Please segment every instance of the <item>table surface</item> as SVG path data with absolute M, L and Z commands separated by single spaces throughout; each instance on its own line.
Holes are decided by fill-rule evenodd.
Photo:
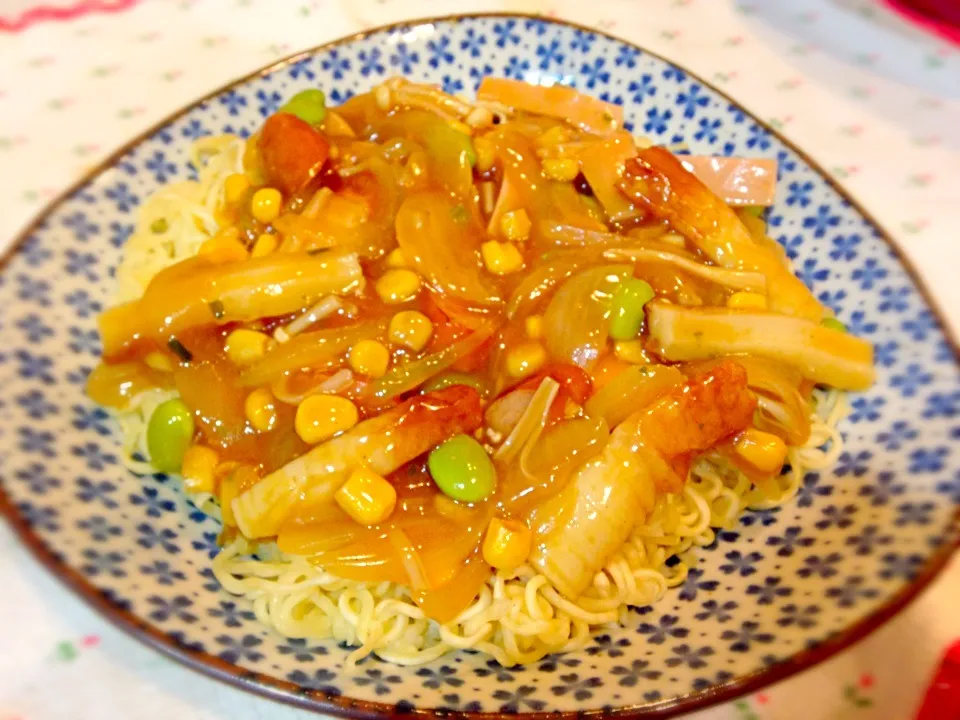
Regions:
M 538 12 L 578 21 L 631 40 L 699 73 L 780 129 L 838 178 L 893 236 L 920 271 L 956 335 L 960 329 L 960 283 L 955 281 L 960 217 L 960 51 L 921 33 L 870 0 L 589 0 L 86 0 L 0 0 L 0 239 L 0 249 L 46 203 L 120 144 L 200 95 L 283 56 L 374 25 L 428 15 L 497 10 Z M 28 557 L 4 524 L 0 527 L 0 720 L 178 719 L 303 720 L 311 715 L 262 700 L 194 674 L 127 638 L 79 602 Z M 960 636 L 960 565 L 955 561 L 929 591 L 886 627 L 825 664 L 758 694 L 691 716 L 702 719 L 771 720 L 790 718 L 907 718 L 913 715 L 945 648 Z

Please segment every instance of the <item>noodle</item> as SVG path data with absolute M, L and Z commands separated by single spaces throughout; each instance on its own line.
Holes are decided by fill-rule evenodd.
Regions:
M 589 642 L 591 629 L 621 623 L 630 607 L 649 606 L 686 579 L 692 558 L 682 557 L 696 547 L 713 544 L 716 529 L 732 527 L 745 509 L 770 509 L 791 501 L 806 471 L 827 467 L 842 450 L 843 441 L 835 425 L 845 415 L 845 397 L 839 390 L 816 394 L 810 439 L 804 446 L 789 448 L 790 470 L 778 479 L 785 484 L 778 495 L 755 501 L 758 492 L 740 472 L 702 458 L 694 467 L 682 494 L 660 495 L 649 523 L 637 528 L 623 548 L 594 579 L 592 587 L 574 603 L 560 595 L 544 576 L 525 565 L 508 575 L 491 575 L 475 602 L 445 627 L 426 619 L 403 586 L 390 583 L 371 584 L 346 582 L 298 557 L 278 556 L 271 560 L 253 560 L 252 549 L 242 538 L 225 547 L 213 562 L 214 575 L 228 592 L 254 602 L 259 620 L 290 637 L 329 638 L 361 646 L 349 656 L 354 663 L 372 652 L 385 660 L 406 666 L 428 662 L 453 649 L 475 649 L 491 654 L 504 666 L 533 662 L 545 655 L 579 649 Z M 304 621 L 319 613 L 329 621 L 321 625 Z M 303 613 L 303 621 L 291 616 L 294 608 Z M 680 559 L 672 568 L 666 565 L 670 558 Z M 718 501 L 726 503 L 722 512 L 718 511 Z
M 469 649 L 487 653 L 504 666 L 533 662 L 549 654 L 581 649 L 589 644 L 592 630 L 625 622 L 631 607 L 649 606 L 686 579 L 697 548 L 713 544 L 718 529 L 734 527 L 745 510 L 767 510 L 784 504 L 795 496 L 807 471 L 830 467 L 841 454 L 844 442 L 836 426 L 847 410 L 842 391 L 814 391 L 810 438 L 803 446 L 788 448 L 789 470 L 763 487 L 754 487 L 749 478 L 714 453 L 696 460 L 681 494 L 660 494 L 647 521 L 636 529 L 576 602 L 563 597 L 547 578 L 526 564 L 513 571 L 492 573 L 472 603 L 452 621 L 442 626 L 426 617 L 405 586 L 390 582 L 365 583 L 342 579 L 310 563 L 305 557 L 283 555 L 273 543 L 254 544 L 241 537 L 226 545 L 211 563 L 214 575 L 226 592 L 249 601 L 259 622 L 290 638 L 331 639 L 354 647 L 347 660 L 353 664 L 371 654 L 398 665 L 415 665 L 430 662 L 453 650 Z M 243 170 L 243 141 L 235 137 L 206 138 L 195 144 L 192 156 L 199 178 L 169 186 L 154 194 L 140 210 L 137 229 L 126 246 L 123 261 L 117 271 L 118 302 L 140 297 L 149 279 L 162 269 L 195 254 L 201 244 L 218 230 L 215 213 L 222 199 L 225 178 Z M 150 390 L 134 396 L 125 410 L 113 413 L 119 425 L 125 466 L 137 474 L 152 474 L 145 432 L 156 406 L 178 394 L 170 390 Z M 198 495 L 190 501 L 213 516 L 220 513 L 213 495 Z

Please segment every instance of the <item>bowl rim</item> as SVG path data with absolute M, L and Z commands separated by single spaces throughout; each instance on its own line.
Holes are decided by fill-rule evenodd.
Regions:
M 511 713 L 499 712 L 468 712 L 430 708 L 405 707 L 395 704 L 363 700 L 307 689 L 286 680 L 231 664 L 216 656 L 200 651 L 122 608 L 70 566 L 32 530 L 0 482 L 0 516 L 6 519 L 15 535 L 37 562 L 97 613 L 121 631 L 193 671 L 236 688 L 301 709 L 359 720 L 406 717 L 435 718 L 457 717 L 466 720 L 503 720 L 521 718 L 528 720 L 580 720 L 584 718 L 666 718 L 709 708 L 776 684 L 829 659 L 868 636 L 902 611 L 938 578 L 960 544 L 960 504 L 943 531 L 943 540 L 913 579 L 867 616 L 809 649 L 798 651 L 783 661 L 707 689 L 650 704 L 577 711 Z M 948 343 L 955 363 L 960 365 L 960 346 L 940 307 L 914 265 L 883 226 L 845 188 L 812 157 L 730 95 L 682 65 L 612 33 L 569 20 L 511 11 L 486 11 L 413 18 L 372 27 L 302 50 L 234 79 L 168 115 L 117 148 L 49 202 L 21 229 L 0 259 L 2 273 L 18 249 L 64 201 L 111 167 L 125 154 L 189 112 L 232 89 L 329 50 L 393 30 L 435 23 L 448 23 L 491 18 L 530 20 L 571 28 L 624 44 L 677 68 L 742 111 L 812 168 L 851 208 L 872 225 L 882 240 L 889 246 L 930 309 Z

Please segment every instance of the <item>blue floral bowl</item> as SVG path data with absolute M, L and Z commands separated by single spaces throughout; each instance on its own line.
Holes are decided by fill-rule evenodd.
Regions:
M 960 377 L 956 357 L 917 281 L 877 226 L 811 161 L 721 93 L 668 62 L 605 34 L 553 21 L 515 16 L 436 19 L 377 30 L 303 53 L 217 91 L 132 142 L 45 212 L 28 230 L 0 273 L 0 508 L 40 561 L 119 626 L 180 661 L 221 680 L 307 708 L 354 716 L 407 713 L 582 713 L 666 716 L 726 700 L 811 666 L 878 627 L 911 600 L 941 570 L 957 540 L 955 509 L 960 500 Z M 112 297 L 112 277 L 139 203 L 164 183 L 191 175 L 187 148 L 200 134 L 249 133 L 288 96 L 301 88 L 320 85 L 336 103 L 398 73 L 457 92 L 471 91 L 486 74 L 565 82 L 624 106 L 634 128 L 664 143 L 687 142 L 694 152 L 769 157 L 779 160 L 778 198 L 769 216 L 771 231 L 786 248 L 803 280 L 854 332 L 875 344 L 879 380 L 873 389 L 852 399 L 852 413 L 843 425 L 847 448 L 833 469 L 805 477 L 799 498 L 780 510 L 748 513 L 734 530 L 722 532 L 683 585 L 654 607 L 633 611 L 627 626 L 600 633 L 585 651 L 546 659 L 528 668 L 504 668 L 475 654 L 453 654 L 420 669 L 396 667 L 371 658 L 352 668 L 337 645 L 285 639 L 259 625 L 251 610 L 220 591 L 210 571 L 219 526 L 189 506 L 176 484 L 161 474 L 139 479 L 117 463 L 118 441 L 105 413 L 84 396 L 83 384 L 100 351 L 94 318 Z

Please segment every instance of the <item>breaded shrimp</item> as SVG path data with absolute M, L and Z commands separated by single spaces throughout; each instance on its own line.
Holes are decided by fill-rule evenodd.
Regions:
M 755 242 L 734 211 L 715 195 L 668 151 L 658 146 L 640 151 L 636 158 L 627 162 L 620 188 L 628 197 L 656 216 L 667 220 L 671 225 L 688 238 L 708 257 L 718 265 L 737 270 L 757 271 L 766 275 L 770 310 L 819 322 L 824 314 L 823 308 L 807 288 L 780 259 L 773 249 Z
M 729 360 L 670 390 L 652 405 L 635 413 L 617 427 L 601 454 L 578 470 L 569 486 L 545 507 L 545 512 L 534 518 L 536 538 L 530 560 L 567 598 L 576 598 L 586 589 L 594 575 L 627 539 L 632 531 L 652 509 L 658 492 L 682 490 L 683 478 L 679 478 L 675 469 L 678 459 L 683 467 L 691 453 L 705 450 L 745 428 L 751 422 L 757 399 L 748 389 L 746 370 Z

